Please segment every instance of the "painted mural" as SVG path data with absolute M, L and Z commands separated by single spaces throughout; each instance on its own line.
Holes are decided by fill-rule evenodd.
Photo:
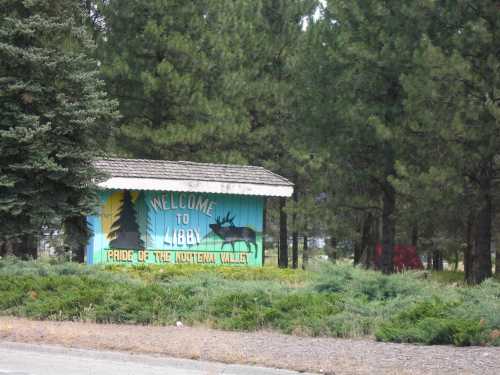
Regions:
M 150 264 L 181 263 L 224 265 L 240 265 L 261 266 L 262 259 L 263 197 L 175 192 L 133 191 L 125 191 L 104 191 L 100 193 L 100 211 L 98 215 L 88 218 L 94 234 L 89 244 L 87 258 L 89 263 L 146 263 Z

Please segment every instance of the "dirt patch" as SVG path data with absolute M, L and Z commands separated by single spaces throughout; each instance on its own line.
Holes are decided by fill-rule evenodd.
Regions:
M 251 364 L 288 369 L 338 375 L 391 374 L 403 375 L 408 374 L 489 374 L 496 375 L 500 373 L 500 348 L 486 347 L 459 348 L 448 346 L 423 346 L 380 343 L 367 339 L 360 340 L 300 337 L 267 332 L 246 333 L 242 332 L 230 332 L 194 327 L 166 327 L 119 325 L 104 325 L 88 323 L 70 322 L 35 321 L 5 317 L 0 317 L 0 339 L 6 341 L 60 345 L 77 348 L 115 350 L 135 353 L 165 355 L 177 357 L 230 363 Z

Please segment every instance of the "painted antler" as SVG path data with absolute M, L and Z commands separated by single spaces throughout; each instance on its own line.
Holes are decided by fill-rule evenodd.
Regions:
M 234 223 L 233 221 L 235 217 L 234 215 L 231 219 L 231 217 L 230 212 L 228 212 L 225 217 L 221 220 L 219 225 L 221 225 L 227 223 L 234 227 Z

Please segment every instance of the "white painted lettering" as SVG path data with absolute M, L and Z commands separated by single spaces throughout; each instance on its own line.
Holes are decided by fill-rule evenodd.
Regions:
M 195 209 L 205 213 L 206 215 L 208 208 L 209 202 L 208 198 L 206 199 L 205 200 L 203 196 L 198 196 L 198 197 Z
M 211 201 L 208 207 L 206 214 L 211 217 L 212 217 L 212 212 L 215 207 L 216 203 L 217 202 Z
M 179 208 L 186 208 L 185 201 L 184 202 L 185 195 L 184 193 L 180 193 L 179 196 Z
M 172 239 L 170 235 L 170 229 L 168 226 L 165 233 L 164 242 L 165 244 L 172 245 Z
M 195 228 L 193 230 L 196 237 L 196 244 L 199 244 L 201 241 L 201 237 L 199 231 L 199 229 Z
M 196 196 L 194 194 L 190 194 L 188 197 L 188 208 L 191 209 L 195 209 L 196 205 Z
M 170 200 L 171 204 L 170 207 L 171 209 L 175 209 L 178 207 L 175 205 L 174 198 L 174 194 L 172 191 L 170 194 Z
M 186 241 L 188 245 L 194 245 L 195 243 L 195 237 L 193 229 L 188 229 L 186 232 Z
M 181 245 L 182 246 L 186 244 L 186 240 L 185 231 L 184 229 L 179 229 L 177 232 L 177 245 Z
M 157 209 L 161 207 L 161 202 L 159 198 L 155 196 L 154 195 L 151 201 L 151 204 L 154 210 L 157 211 L 159 210 Z

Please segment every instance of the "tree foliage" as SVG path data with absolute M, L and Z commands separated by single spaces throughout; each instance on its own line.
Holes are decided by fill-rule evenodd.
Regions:
M 78 5 L 71 1 L 52 1 L 48 0 L 22 1 L 1 0 L 0 5 L 2 12 L 0 27 L 0 214 L 1 240 L 16 241 L 39 232 L 42 226 L 57 224 L 70 218 L 88 214 L 93 210 L 95 194 L 92 184 L 97 175 L 91 164 L 93 156 L 100 152 L 103 146 L 101 141 L 108 138 L 116 109 L 115 102 L 107 98 L 102 82 L 98 77 L 97 62 L 89 56 L 95 47 L 82 23 L 83 15 Z
M 105 28 L 99 37 L 99 56 L 102 61 L 101 69 L 111 94 L 119 100 L 122 119 L 115 140 L 117 151 L 125 155 L 147 158 L 169 159 L 188 158 L 192 160 L 217 160 L 240 161 L 240 153 L 227 145 L 237 143 L 246 132 L 248 125 L 236 108 L 230 105 L 230 94 L 240 82 L 238 76 L 232 72 L 230 65 L 232 51 L 226 42 L 227 34 L 219 35 L 220 22 L 229 10 L 235 10 L 230 2 L 206 1 L 159 1 L 147 2 L 135 0 L 101 2 L 99 10 L 104 19 Z
M 53 221 L 67 219 L 69 233 L 82 233 L 81 215 L 88 213 L 93 197 L 91 182 L 96 176 L 89 162 L 105 141 L 111 153 L 131 157 L 260 164 L 291 179 L 296 185 L 296 197 L 286 205 L 271 203 L 268 211 L 271 221 L 281 216 L 282 265 L 287 259 L 288 228 L 292 229 L 295 265 L 299 234 L 328 237 L 335 243 L 350 244 L 354 262 L 371 266 L 375 243 L 382 242 L 383 252 L 379 269 L 390 274 L 395 243 L 412 243 L 440 268 L 445 256 L 457 266 L 463 258 L 467 280 L 478 283 L 491 275 L 491 244 L 494 233 L 499 141 L 499 36 L 500 10 L 497 1 L 483 0 L 348 0 L 175 0 L 141 1 L 137 0 L 27 1 L 0 0 L 4 17 L 0 20 L 0 169 L 0 222 L 4 239 L 24 236 Z M 119 102 L 120 122 L 115 132 L 110 131 L 116 105 L 105 96 L 98 72 L 105 81 L 107 91 Z M 89 35 L 98 43 L 96 50 Z
M 301 98 L 298 114 L 307 125 L 300 135 L 309 139 L 308 145 L 326 149 L 330 157 L 332 175 L 330 195 L 335 218 L 351 219 L 351 228 L 359 233 L 358 241 L 363 242 L 366 220 L 382 221 L 382 230 L 374 235 L 382 241 L 384 252 L 381 268 L 390 273 L 391 252 L 395 241 L 420 242 L 421 248 L 432 248 L 433 252 L 443 252 L 447 246 L 454 247 L 453 254 L 458 263 L 458 252 L 464 251 L 467 275 L 471 282 L 480 282 L 491 275 L 491 238 L 494 210 L 498 141 L 497 59 L 495 39 L 499 17 L 497 2 L 485 1 L 355 1 L 330 0 L 323 10 L 323 16 L 308 29 L 303 59 L 297 74 L 304 90 L 296 94 Z

